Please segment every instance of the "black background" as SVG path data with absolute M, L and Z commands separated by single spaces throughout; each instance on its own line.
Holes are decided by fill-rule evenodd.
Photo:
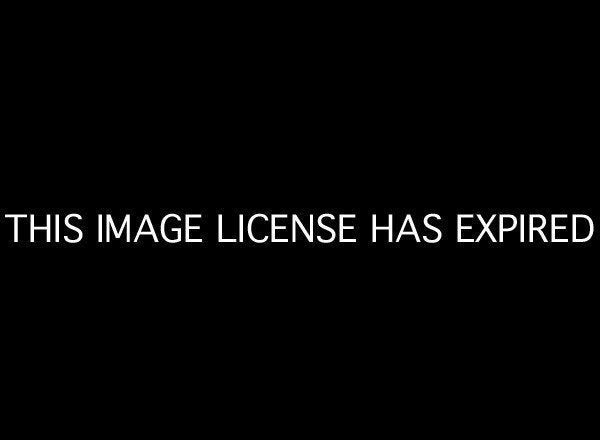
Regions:
M 481 421 L 488 430 L 511 429 L 515 422 L 532 421 L 531 427 L 573 428 L 573 413 L 582 421 L 588 412 L 585 398 L 593 392 L 593 342 L 597 335 L 594 275 L 597 241 L 586 245 L 518 246 L 461 246 L 455 243 L 453 219 L 457 213 L 585 213 L 597 219 L 593 154 L 597 94 L 591 30 L 580 17 L 549 20 L 539 15 L 451 11 L 310 14 L 237 10 L 218 15 L 211 11 L 153 15 L 120 13 L 100 20 L 99 12 L 63 22 L 29 12 L 7 34 L 3 63 L 3 109 L 2 212 L 42 213 L 151 212 L 201 213 L 209 218 L 219 212 L 355 212 L 361 214 L 361 244 L 318 247 L 271 246 L 259 248 L 178 247 L 14 246 L 3 240 L 3 324 L 11 413 L 22 416 L 37 408 L 53 426 L 82 420 L 88 426 L 108 427 L 114 421 L 133 420 L 135 426 L 174 430 L 187 421 L 203 426 L 207 419 L 226 429 L 273 428 L 281 422 L 288 433 L 328 420 L 331 430 L 401 428 L 407 419 L 427 430 L 473 428 Z M 447 222 L 444 241 L 438 246 L 371 247 L 365 221 L 373 213 L 440 213 Z

